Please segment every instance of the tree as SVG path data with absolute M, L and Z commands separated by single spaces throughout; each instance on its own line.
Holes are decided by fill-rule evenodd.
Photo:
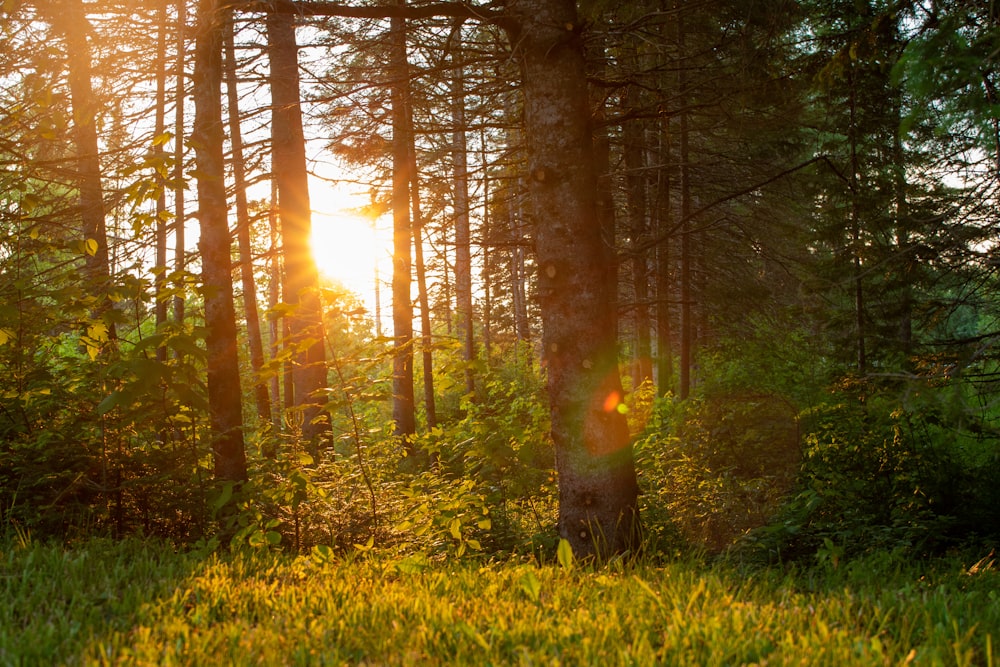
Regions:
M 413 366 L 413 314 L 410 291 L 411 281 L 412 234 L 410 213 L 411 125 L 409 117 L 409 71 L 406 40 L 406 20 L 392 17 L 389 38 L 391 78 L 392 136 L 392 181 L 393 251 L 392 304 L 393 336 L 393 416 L 396 434 L 405 438 L 416 432 Z
M 221 89 L 223 74 L 222 51 L 227 22 L 220 0 L 199 0 L 193 95 L 196 109 L 193 135 L 198 173 L 197 186 L 201 235 L 199 243 L 202 263 L 202 284 L 205 312 L 209 415 L 211 421 L 216 478 L 238 482 L 247 478 L 246 457 L 244 445 L 240 379 L 231 266 L 231 237 L 229 232 L 225 182 Z
M 508 30 L 523 72 L 525 132 L 528 149 L 528 180 L 539 275 L 539 294 L 543 323 L 542 348 L 548 374 L 548 389 L 559 482 L 559 531 L 578 555 L 604 555 L 635 548 L 639 532 L 636 475 L 626 420 L 619 408 L 623 395 L 617 362 L 611 275 L 601 241 L 601 229 L 596 213 L 596 178 L 591 143 L 588 94 L 580 36 L 582 29 L 573 0 L 510 0 L 508 7 L 514 24 Z
M 323 391 L 328 386 L 318 272 L 310 245 L 311 216 L 299 80 L 298 51 L 295 33 L 294 14 L 286 11 L 270 11 L 266 17 L 270 64 L 270 83 L 272 99 L 272 173 L 277 185 L 279 225 L 282 239 L 284 275 L 283 293 L 285 301 L 293 307 L 288 319 L 291 344 L 297 348 L 292 375 L 295 409 L 301 411 L 303 436 L 314 459 L 318 458 L 321 436 L 329 430 L 329 421 L 323 413 Z

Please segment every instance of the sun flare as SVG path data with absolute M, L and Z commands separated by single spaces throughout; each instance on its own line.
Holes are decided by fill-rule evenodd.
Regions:
M 331 185 L 325 184 L 312 192 L 313 212 L 311 243 L 317 267 L 324 278 L 336 281 L 359 296 L 369 309 L 374 308 L 374 291 L 378 271 L 384 271 L 386 264 L 391 258 L 391 239 L 386 240 L 376 227 L 376 221 L 361 213 L 361 208 L 367 204 L 367 195 L 350 191 L 346 186 L 338 184 Z

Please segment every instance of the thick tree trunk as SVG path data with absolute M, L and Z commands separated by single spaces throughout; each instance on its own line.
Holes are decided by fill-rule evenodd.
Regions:
M 208 396 L 216 477 L 225 480 L 245 480 L 247 476 L 243 431 L 241 396 L 231 264 L 231 238 L 228 226 L 223 143 L 224 136 L 221 107 L 222 55 L 225 19 L 218 0 L 200 0 L 195 52 L 194 97 L 196 112 L 192 139 L 196 151 L 200 233 L 207 353 Z
M 530 191 L 539 277 L 539 293 L 543 324 L 543 353 L 547 367 L 552 426 L 559 479 L 559 530 L 578 556 L 604 555 L 636 548 L 638 535 L 637 482 L 626 420 L 620 410 L 622 388 L 618 370 L 612 292 L 615 287 L 602 244 L 595 197 L 596 179 L 591 143 L 588 96 L 580 36 L 581 27 L 573 0 L 510 0 L 509 7 L 517 24 L 510 34 L 522 67 Z
M 255 401 L 259 418 L 263 424 L 271 421 L 271 404 L 267 385 L 260 376 L 264 361 L 264 355 L 258 311 L 256 282 L 253 273 L 253 263 L 250 232 L 250 220 L 247 198 L 242 136 L 239 113 L 239 101 L 235 55 L 234 36 L 235 28 L 230 11 L 228 18 L 225 43 L 228 116 L 232 154 L 231 161 L 234 181 L 237 225 L 237 232 L 240 260 L 243 305 L 246 322 L 251 364 L 254 374 L 253 380 Z
M 267 15 L 267 25 L 272 103 L 272 167 L 278 190 L 278 210 L 284 258 L 284 301 L 294 306 L 288 318 L 290 341 L 296 349 L 292 374 L 294 410 L 301 415 L 301 432 L 308 452 L 318 461 L 321 437 L 329 431 L 330 423 L 323 410 L 327 374 L 318 272 L 311 247 L 311 212 L 298 69 L 298 56 L 293 13 L 275 10 Z
M 393 135 L 392 142 L 393 164 L 393 192 L 392 196 L 394 249 L 393 253 L 392 306 L 394 352 L 393 357 L 393 416 L 396 434 L 404 437 L 414 434 L 416 429 L 413 366 L 413 318 L 411 298 L 411 244 L 409 151 L 408 118 L 409 77 L 406 42 L 406 24 L 404 19 L 392 18 L 390 32 L 392 69 L 391 96 Z

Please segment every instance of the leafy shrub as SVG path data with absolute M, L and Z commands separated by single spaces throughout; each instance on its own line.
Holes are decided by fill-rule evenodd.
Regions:
M 873 393 L 849 383 L 833 396 L 835 400 L 815 407 L 803 415 L 804 448 L 799 490 L 776 523 L 755 536 L 757 544 L 788 557 L 836 552 L 846 554 L 898 548 L 919 552 L 939 550 L 984 532 L 995 534 L 998 518 L 997 465 L 990 460 L 978 464 L 966 457 L 961 439 L 933 403 L 904 405 L 897 397 Z
M 680 404 L 662 403 L 646 437 L 637 442 L 636 450 L 647 528 L 654 535 L 667 536 L 671 524 L 691 543 L 712 551 L 725 549 L 753 528 L 766 524 L 779 509 L 786 493 L 793 484 L 799 461 L 798 432 L 794 408 L 779 398 L 768 395 L 734 394 L 695 399 Z

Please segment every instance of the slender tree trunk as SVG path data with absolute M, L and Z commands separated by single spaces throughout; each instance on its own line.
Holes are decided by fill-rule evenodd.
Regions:
M 414 258 L 418 289 L 418 296 L 420 309 L 422 368 L 425 408 L 428 429 L 434 428 L 437 424 L 436 406 L 434 385 L 431 318 L 423 250 L 423 219 L 420 201 L 419 176 L 412 130 L 412 115 L 408 113 L 410 145 L 409 149 L 410 159 L 409 170 L 412 175 L 411 184 L 411 197 L 414 245 Z
M 101 299 L 93 311 L 95 317 L 100 317 L 112 308 L 106 297 L 111 275 L 103 189 L 96 119 L 97 106 L 92 88 L 91 51 L 87 35 L 92 30 L 81 0 L 57 0 L 49 5 L 42 5 L 54 28 L 63 35 L 67 48 L 70 97 L 73 114 L 72 134 L 76 151 L 76 178 L 79 195 L 81 230 L 84 243 L 84 272 L 89 287 L 97 291 Z M 114 337 L 114 323 L 108 321 L 109 337 Z
M 270 180 L 271 189 L 268 213 L 269 243 L 269 264 L 268 303 L 270 311 L 274 313 L 281 300 L 281 278 L 285 274 L 281 263 L 280 240 L 280 232 L 277 211 L 277 186 L 273 176 Z M 272 413 L 272 423 L 282 426 L 282 409 L 291 407 L 283 401 L 283 396 L 287 398 L 292 393 L 290 373 L 275 372 L 271 379 Z M 269 318 L 270 352 L 272 360 L 278 358 L 284 339 L 284 326 L 286 318 L 273 318 Z M 287 383 L 282 394 L 282 381 L 287 378 Z
M 409 69 L 407 60 L 406 23 L 403 18 L 391 18 L 390 40 L 392 66 L 391 97 L 393 134 L 392 143 L 393 165 L 393 250 L 392 307 L 394 352 L 393 357 L 393 414 L 396 434 L 405 437 L 412 435 L 416 431 L 413 367 L 413 334 L 411 294 L 411 238 L 409 153 L 410 139 L 407 132 L 408 125 Z
M 488 367 L 492 357 L 492 309 L 491 246 L 488 240 L 492 238 L 491 231 L 491 196 L 489 170 L 486 148 L 485 130 L 481 130 L 480 135 L 481 157 L 481 167 L 483 171 L 483 215 L 480 234 L 483 262 L 482 280 L 483 288 L 483 354 Z
M 223 144 L 224 136 L 221 105 L 222 51 L 226 22 L 219 0 L 200 0 L 196 38 L 194 84 L 195 117 L 193 137 L 196 152 L 200 234 L 199 247 L 201 252 L 205 315 L 209 410 L 213 439 L 215 474 L 218 479 L 239 481 L 247 478 L 246 458 L 244 447 L 240 381 L 231 264 L 231 237 L 228 225 Z
M 174 266 L 179 282 L 173 302 L 173 314 L 175 322 L 179 325 L 185 320 L 185 289 L 186 281 L 183 276 L 186 269 L 186 222 L 184 160 L 185 154 L 185 116 L 184 109 L 186 97 L 185 84 L 185 69 L 187 46 L 187 0 L 176 0 L 177 20 L 176 34 L 175 92 L 174 99 L 175 108 L 174 129 L 174 167 L 172 179 L 174 183 L 174 243 Z
M 155 252 L 155 309 L 154 314 L 157 332 L 167 323 L 168 313 L 167 299 L 164 295 L 167 266 L 167 229 L 166 184 L 161 170 L 166 168 L 157 166 L 157 179 L 159 190 L 156 203 Z M 164 0 L 159 7 L 158 15 L 156 69 L 156 105 L 154 125 L 154 151 L 163 156 L 163 140 L 166 130 L 166 87 L 167 69 L 166 38 L 168 32 L 167 13 L 167 2 Z M 159 345 L 156 350 L 156 359 L 163 364 L 167 358 L 167 346 Z
M 456 46 L 452 58 L 457 62 L 452 83 L 452 110 L 454 127 L 452 148 L 455 243 L 456 248 L 455 263 L 455 285 L 458 338 L 462 346 L 462 353 L 465 369 L 466 392 L 473 395 L 475 391 L 475 376 L 472 363 L 475 357 L 473 318 L 468 169 L 468 150 L 466 134 L 464 73 L 460 55 L 460 47 Z
M 857 371 L 861 376 L 867 372 L 867 360 L 864 309 L 864 294 L 862 276 L 862 245 L 860 211 L 860 185 L 859 181 L 860 167 L 857 151 L 857 118 L 855 80 L 851 69 L 848 74 L 849 98 L 849 140 L 851 171 L 850 180 L 851 196 L 850 224 L 855 312 L 856 359 Z
M 311 215 L 298 69 L 298 49 L 295 35 L 294 12 L 278 9 L 267 14 L 267 26 L 272 104 L 272 166 L 278 189 L 278 209 L 284 259 L 284 300 L 294 306 L 288 320 L 291 342 L 296 349 L 292 374 L 295 411 L 301 414 L 301 432 L 308 452 L 318 461 L 321 439 L 329 430 L 330 424 L 324 409 L 327 380 L 323 323 L 318 271 L 311 249 Z
M 633 366 L 633 390 L 652 379 L 648 282 L 649 278 L 648 259 L 643 248 L 648 237 L 645 152 L 644 146 L 645 132 L 639 120 L 625 122 L 623 130 L 626 194 L 631 243 L 631 257 L 630 266 L 634 300 L 633 314 L 635 343 Z M 626 98 L 626 108 L 630 105 L 637 92 L 631 89 Z
M 250 233 L 251 222 L 248 209 L 242 136 L 240 121 L 234 39 L 235 27 L 230 10 L 225 35 L 226 75 L 228 111 L 237 221 L 237 235 L 239 247 L 243 304 L 246 322 L 251 364 L 254 374 L 253 380 L 255 400 L 258 416 L 263 424 L 271 421 L 271 408 L 267 385 L 262 380 L 261 373 L 264 362 L 264 355 L 257 301 L 257 289 L 253 271 L 253 262 Z
M 682 401 L 690 395 L 693 348 L 693 329 L 692 258 L 691 245 L 692 227 L 690 219 L 692 209 L 690 187 L 689 114 L 687 110 L 687 77 L 682 65 L 679 74 L 679 103 L 682 109 L 679 120 L 680 142 L 680 156 L 681 224 L 680 273 L 681 325 L 679 397 Z M 677 20 L 678 28 L 678 45 L 682 58 L 685 54 L 685 33 L 683 15 L 679 15 Z
M 665 396 L 673 390 L 674 382 L 673 356 L 671 322 L 670 293 L 672 260 L 668 233 L 673 224 L 671 212 L 670 181 L 671 142 L 669 118 L 665 118 L 660 136 L 659 167 L 657 171 L 657 223 L 658 235 L 661 240 L 657 248 L 656 259 L 657 265 L 656 284 L 657 368 L 658 392 L 660 396 Z
M 528 163 L 543 328 L 543 349 L 547 368 L 553 438 L 559 479 L 559 531 L 578 556 L 610 554 L 635 548 L 639 532 L 636 475 L 626 420 L 619 408 L 623 392 L 618 371 L 613 308 L 613 277 L 602 246 L 600 222 L 597 216 L 596 185 L 587 85 L 580 34 L 582 27 L 573 0 L 510 0 L 508 7 L 516 23 L 510 36 L 522 68 Z

